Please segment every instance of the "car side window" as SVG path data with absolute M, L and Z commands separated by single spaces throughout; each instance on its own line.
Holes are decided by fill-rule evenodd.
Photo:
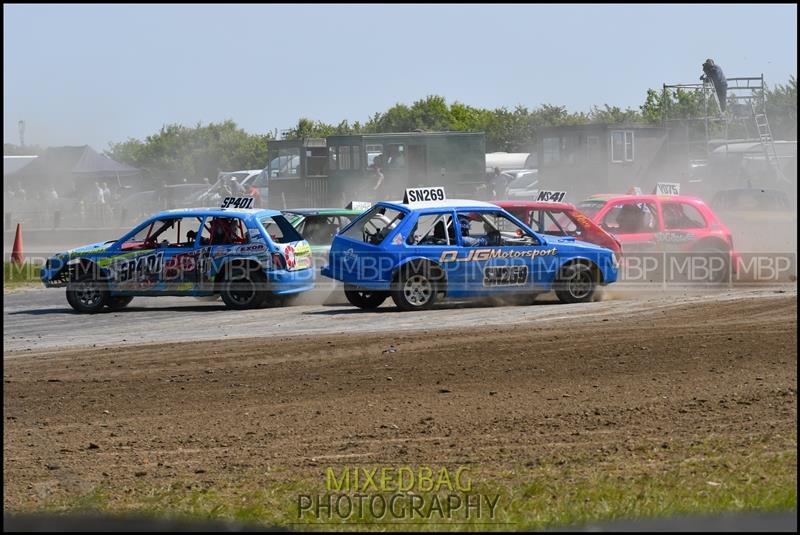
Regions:
M 408 245 L 450 245 L 455 244 L 455 232 L 451 213 L 440 213 L 438 214 L 427 214 L 419 216 L 417 221 L 407 239 Z
M 224 245 L 243 244 L 248 242 L 248 237 L 246 227 L 244 223 L 240 218 L 220 217 L 210 217 L 206 219 L 201 235 L 201 245 Z
M 404 217 L 406 213 L 384 206 L 375 206 L 361 216 L 341 234 L 352 239 L 375 245 L 379 245 L 400 223 Z
M 665 202 L 661 204 L 665 228 L 669 230 L 682 229 L 705 228 L 706 224 L 705 219 L 697 208 L 687 203 L 675 202 Z
M 501 212 L 477 212 L 459 211 L 457 215 L 461 232 L 461 241 L 463 246 L 525 246 L 538 245 L 539 241 L 525 229 L 513 221 Z
M 643 202 L 621 202 L 613 205 L 604 216 L 601 222 L 601 227 L 612 233 L 627 234 L 654 232 L 658 231 L 657 209 L 653 203 Z
M 282 244 L 296 242 L 304 239 L 302 235 L 292 226 L 286 218 L 281 215 L 276 215 L 261 219 L 261 223 L 264 227 L 270 237 L 274 242 Z
M 340 228 L 340 220 L 339 216 L 309 216 L 304 220 L 302 230 L 298 228 L 303 237 L 313 245 L 325 245 L 330 244 Z

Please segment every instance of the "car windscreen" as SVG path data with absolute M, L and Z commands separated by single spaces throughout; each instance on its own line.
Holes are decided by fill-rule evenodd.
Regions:
M 606 201 L 602 200 L 587 200 L 578 204 L 577 208 L 591 219 L 593 219 L 595 216 L 606 203 Z
M 282 214 L 263 218 L 260 221 L 269 235 L 274 242 L 284 244 L 299 241 L 303 239 L 302 237 Z
M 519 176 L 510 182 L 509 188 L 513 188 L 517 189 L 528 188 L 534 185 L 538 182 L 537 174 L 531 173 Z
M 397 226 L 404 216 L 404 212 L 391 208 L 383 206 L 376 206 L 360 216 L 357 220 L 344 230 L 341 234 L 346 237 L 375 245 L 379 245 L 393 229 Z

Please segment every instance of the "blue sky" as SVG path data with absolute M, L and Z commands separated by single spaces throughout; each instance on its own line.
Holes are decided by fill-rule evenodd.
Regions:
M 196 124 L 231 118 L 251 134 L 290 128 L 300 116 L 334 123 L 344 119 L 362 121 L 398 102 L 410 103 L 431 93 L 484 108 L 558 104 L 572 111 L 587 111 L 592 104 L 639 107 L 648 88 L 660 88 L 663 82 L 694 82 L 700 75 L 702 61 L 711 56 L 729 77 L 764 74 L 769 84 L 784 83 L 797 72 L 797 5 L 465 5 L 126 5 L 4 5 L 4 141 L 18 143 L 17 121 L 26 120 L 26 145 L 89 144 L 102 151 L 112 142 L 145 137 L 168 123 Z

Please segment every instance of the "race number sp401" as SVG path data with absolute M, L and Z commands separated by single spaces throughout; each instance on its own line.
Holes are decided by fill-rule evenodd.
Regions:
M 253 207 L 254 197 L 226 197 L 221 204 L 221 208 L 229 208 L 248 209 Z

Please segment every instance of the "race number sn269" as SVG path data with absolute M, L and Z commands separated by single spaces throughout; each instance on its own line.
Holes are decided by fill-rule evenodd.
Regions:
M 232 208 L 247 209 L 253 207 L 254 197 L 225 197 L 221 205 L 221 208 Z
M 432 201 L 442 201 L 446 200 L 445 189 L 442 187 L 425 187 L 423 188 L 409 188 L 405 190 L 404 204 L 419 202 Z

